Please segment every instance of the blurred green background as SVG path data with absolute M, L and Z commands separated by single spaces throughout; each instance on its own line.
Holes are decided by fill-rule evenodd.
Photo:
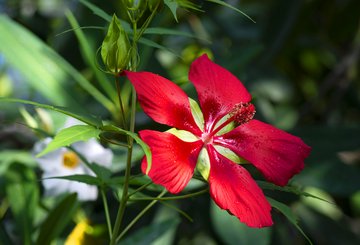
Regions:
M 253 18 L 256 24 L 235 11 L 209 2 L 197 1 L 203 11 L 178 9 L 176 22 L 170 10 L 165 7 L 156 17 L 151 26 L 167 28 L 191 33 L 192 37 L 173 35 L 144 34 L 146 38 L 163 46 L 158 49 L 149 44 L 139 46 L 140 69 L 158 73 L 180 84 L 192 98 L 197 95 L 187 79 L 188 67 L 197 55 L 207 51 L 216 62 L 234 73 L 245 85 L 252 94 L 257 110 L 255 117 L 301 137 L 312 149 L 311 156 L 307 159 L 304 171 L 292 180 L 291 184 L 302 187 L 306 191 L 329 201 L 331 204 L 314 199 L 276 192 L 269 194 L 284 203 L 288 204 L 299 219 L 299 224 L 314 244 L 360 244 L 360 13 L 360 0 L 329 1 L 315 0 L 267 0 L 226 1 L 240 9 Z M 96 67 L 96 53 L 105 35 L 108 23 L 76 0 L 0 0 L 0 96 L 26 99 L 44 103 L 71 107 L 87 111 L 106 119 L 115 118 L 116 110 L 112 104 L 116 95 L 111 77 L 99 72 Z M 190 222 L 163 206 L 159 206 L 132 230 L 133 240 L 127 239 L 124 244 L 237 244 L 308 244 L 300 232 L 279 212 L 273 211 L 275 223 L 273 227 L 260 230 L 249 230 L 232 217 L 219 211 L 209 200 L 208 195 L 199 197 L 172 203 L 193 217 L 194 222 Z M 29 129 L 17 123 L 23 121 L 17 105 L 0 102 L 0 201 L 1 237 L 6 237 L 9 230 L 25 234 L 22 228 L 11 221 L 20 215 L 11 206 L 8 195 L 9 190 L 16 181 L 29 181 L 35 184 L 24 187 L 22 191 L 41 195 L 41 189 L 34 187 L 38 183 L 39 171 L 29 153 L 37 139 Z M 121 18 L 126 18 L 120 1 L 90 1 L 111 15 L 115 13 Z M 138 128 L 157 127 L 139 111 L 137 116 Z M 96 203 L 90 208 L 93 221 L 101 223 L 101 203 Z M 82 27 L 83 41 L 80 34 L 73 31 L 63 32 L 77 26 L 68 24 L 72 15 Z M 142 207 L 133 205 L 129 210 L 131 216 Z M 63 237 L 74 224 L 69 221 L 67 230 L 62 232 Z M 122 91 L 129 91 L 129 86 L 125 84 Z M 111 209 L 116 212 L 116 202 Z M 36 222 L 32 219 L 20 222 Z

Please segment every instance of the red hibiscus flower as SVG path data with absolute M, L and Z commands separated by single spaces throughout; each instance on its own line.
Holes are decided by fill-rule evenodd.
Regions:
M 197 92 L 201 110 L 195 101 L 189 98 L 180 87 L 165 78 L 149 72 L 135 72 L 125 71 L 126 75 L 136 89 L 139 102 L 145 113 L 158 123 L 165 124 L 174 128 L 164 132 L 146 130 L 140 131 L 140 136 L 150 147 L 152 154 L 152 165 L 149 171 L 145 157 L 142 163 L 142 172 L 147 173 L 154 183 L 162 185 L 171 193 L 177 193 L 183 190 L 192 177 L 196 168 L 208 182 L 212 198 L 220 208 L 227 210 L 234 215 L 242 222 L 251 227 L 262 227 L 272 225 L 271 207 L 260 188 L 241 164 L 244 160 L 254 165 L 264 176 L 268 180 L 278 185 L 286 185 L 289 179 L 304 168 L 304 159 L 310 154 L 310 148 L 299 138 L 260 121 L 252 119 L 255 113 L 255 108 L 250 102 L 252 97 L 241 82 L 227 70 L 209 60 L 207 56 L 203 55 L 192 63 L 189 74 L 189 79 L 195 87 Z

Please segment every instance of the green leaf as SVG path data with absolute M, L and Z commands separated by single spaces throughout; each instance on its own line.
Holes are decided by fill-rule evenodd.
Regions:
M 41 225 L 39 235 L 36 242 L 37 245 L 50 244 L 53 239 L 59 236 L 66 226 L 71 220 L 73 216 L 79 205 L 77 201 L 77 196 L 75 193 L 67 196 L 49 213 L 46 219 Z
M 98 178 L 93 176 L 87 175 L 75 174 L 77 175 L 59 176 L 58 176 L 46 178 L 44 179 L 63 179 L 80 182 L 83 183 L 91 185 L 101 186 L 102 185 L 102 181 Z
M 222 6 L 227 7 L 243 15 L 253 22 L 254 23 L 256 23 L 252 18 L 242 11 L 225 2 L 226 1 L 216 0 L 206 0 L 206 1 L 218 4 Z
M 119 128 L 113 125 L 106 125 L 100 128 L 105 132 L 112 132 L 119 133 L 121 134 L 130 136 L 133 139 L 138 143 L 144 152 L 146 156 L 147 161 L 147 165 L 146 174 L 148 174 L 151 168 L 152 162 L 152 155 L 149 147 L 145 142 L 141 140 L 139 136 L 135 133 Z
M 103 87 L 104 90 L 112 100 L 113 102 L 117 102 L 117 96 L 115 90 L 104 73 L 100 71 L 96 64 L 95 60 L 96 60 L 95 53 L 96 55 L 96 50 L 93 50 L 89 42 L 84 33 L 80 27 L 75 17 L 71 11 L 67 10 L 65 14 L 70 24 L 73 29 L 72 30 L 75 34 L 77 38 L 82 52 L 83 58 L 89 67 L 91 67 L 97 79 L 99 84 Z M 99 27 L 92 27 L 98 29 Z
M 178 22 L 177 15 L 177 8 L 179 7 L 178 3 L 174 0 L 164 0 L 165 5 L 168 6 L 168 7 L 173 15 L 174 19 Z
M 52 151 L 61 147 L 68 146 L 69 146 L 74 143 L 80 141 L 85 141 L 91 138 L 98 137 L 101 131 L 98 129 L 88 125 L 76 125 L 71 127 L 61 130 L 47 146 L 43 151 L 39 153 L 36 157 L 40 157 Z
M 111 15 L 108 14 L 104 11 L 95 5 L 85 0 L 80 0 L 80 4 L 81 3 L 88 8 L 93 11 L 94 14 L 102 18 L 108 22 L 110 22 L 112 18 Z
M 89 168 L 90 166 L 91 169 L 96 175 L 98 177 L 102 180 L 104 181 L 110 178 L 112 174 L 111 170 L 103 166 L 99 165 L 95 163 L 91 164 L 90 164 Z
M 94 14 L 100 17 L 108 22 L 111 22 L 112 16 L 107 13 L 95 5 L 91 3 L 86 0 L 80 0 L 80 4 L 81 2 L 84 6 L 93 11 Z M 120 19 L 121 24 L 126 31 L 127 32 L 131 32 L 131 27 L 129 23 L 124 20 Z
M 256 181 L 259 186 L 263 189 L 274 190 L 288 192 L 292 193 L 296 195 L 314 198 L 329 203 L 329 201 L 325 199 L 318 197 L 309 193 L 305 192 L 301 190 L 297 187 L 293 186 L 285 186 L 281 187 L 271 183 L 263 181 Z
M 175 218 L 176 219 L 172 218 L 153 224 L 151 224 L 135 232 L 126 239 L 119 242 L 118 244 L 125 245 L 131 245 L 135 244 L 140 245 L 146 245 L 151 244 L 158 238 L 168 231 L 176 227 L 179 223 L 179 219 Z
M 29 167 L 34 167 L 38 166 L 38 165 L 34 159 L 29 151 L 15 150 L 2 150 L 0 153 L 0 176 L 6 174 L 7 171 L 11 164 L 16 163 L 22 164 Z
M 13 164 L 8 170 L 5 176 L 5 184 L 6 194 L 12 214 L 14 218 L 16 226 L 15 226 L 21 237 L 22 244 L 32 244 L 31 237 L 34 231 L 33 223 L 34 221 L 34 211 L 36 208 L 39 201 L 39 195 L 38 182 L 35 175 L 34 171 L 22 165 L 18 164 Z
M 11 239 L 7 231 L 4 226 L 4 223 L 6 222 L 0 222 L 0 241 L 4 244 L 8 245 L 12 245 L 14 244 Z
M 39 103 L 31 101 L 19 99 L 9 98 L 4 98 L 0 97 L 0 101 L 7 102 L 27 104 L 33 105 L 42 108 L 47 109 L 61 113 L 70 116 L 79 120 L 94 127 L 98 127 L 102 126 L 102 121 L 98 118 L 88 115 L 82 112 L 80 112 L 76 110 L 64 107 L 54 106 Z
M 269 245 L 271 241 L 271 232 L 272 228 L 267 228 L 257 229 L 251 228 L 240 222 L 236 217 L 231 215 L 227 212 L 221 209 L 213 202 L 211 202 L 210 211 L 211 218 L 213 227 L 216 232 L 225 244 L 231 245 L 246 244 Z
M 156 48 L 167 51 L 178 57 L 180 57 L 180 55 L 175 53 L 175 52 L 170 49 L 155 42 L 149 39 L 142 37 L 138 40 L 138 42 L 148 46 L 151 47 Z
M 286 205 L 271 198 L 267 197 L 267 199 L 271 205 L 271 206 L 275 208 L 281 212 L 297 229 L 306 239 L 309 243 L 310 244 L 312 245 L 312 242 L 304 232 L 298 224 L 298 222 L 297 218 L 290 208 Z
M 187 37 L 192 38 L 199 39 L 210 43 L 210 40 L 200 38 L 191 33 L 188 32 L 171 29 L 158 27 L 149 27 L 151 28 L 147 28 L 144 32 L 144 34 L 148 34 L 167 35 L 171 35 Z
M 107 98 L 80 73 L 64 59 L 37 37 L 22 26 L 18 24 L 5 15 L 0 15 L 0 44 L 1 42 L 0 53 L 5 57 L 5 61 L 18 71 L 33 88 L 54 104 L 80 109 L 82 108 L 76 98 L 78 97 L 69 86 L 68 81 L 74 80 L 94 98 L 110 111 L 114 111 L 114 104 Z

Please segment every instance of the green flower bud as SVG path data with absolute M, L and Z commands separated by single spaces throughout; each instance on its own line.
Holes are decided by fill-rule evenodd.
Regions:
M 101 47 L 101 56 L 103 61 L 105 65 L 108 70 L 114 73 L 118 73 L 128 67 L 130 56 L 130 50 L 131 46 L 127 35 L 124 29 L 114 13 L 111 23 L 110 23 L 106 37 L 105 37 Z
M 125 4 L 129 10 L 137 11 L 135 10 L 137 10 L 141 12 L 145 11 L 146 9 L 147 0 L 122 0 L 126 3 Z

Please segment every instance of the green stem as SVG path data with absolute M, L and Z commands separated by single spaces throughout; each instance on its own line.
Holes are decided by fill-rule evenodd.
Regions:
M 208 192 L 208 188 L 205 189 L 194 193 L 192 193 L 185 195 L 169 197 L 157 198 L 159 197 L 153 197 L 135 198 L 130 198 L 131 201 L 141 201 L 156 200 L 160 201 L 175 200 L 183 199 L 200 195 L 205 193 Z
M 119 101 L 119 105 L 121 117 L 122 123 L 124 129 L 127 129 L 127 126 L 125 117 L 125 113 L 122 101 L 120 89 L 119 80 L 119 76 L 115 76 L 115 80 L 117 93 Z
M 113 232 L 110 243 L 110 245 L 115 245 L 122 221 L 126 206 L 127 202 L 129 198 L 128 194 L 128 190 L 131 170 L 131 163 L 133 147 L 133 138 L 127 136 L 129 148 L 128 146 L 127 162 L 126 163 L 125 176 L 122 195 L 114 227 Z M 134 88 L 132 88 L 132 99 L 131 103 L 130 124 L 130 132 L 134 133 L 135 123 L 136 101 L 136 92 Z M 132 55 L 131 70 L 136 70 L 137 60 L 136 42 L 133 42 L 133 50 Z M 136 27 L 136 23 L 133 23 L 133 27 L 134 35 L 136 35 L 137 28 Z M 120 97 L 120 93 L 118 93 L 119 99 Z
M 105 192 L 103 188 L 100 188 L 101 196 L 102 196 L 102 200 L 104 205 L 105 215 L 107 223 L 108 230 L 109 234 L 109 238 L 113 237 L 112 236 L 112 234 L 111 219 L 109 213 L 107 200 L 106 197 Z
M 117 243 L 126 233 L 141 217 L 153 206 L 157 203 L 157 200 L 154 200 L 151 202 L 137 215 L 126 227 L 117 238 L 116 241 Z M 167 191 L 165 190 L 163 190 L 158 196 L 158 198 L 160 198 L 164 195 L 165 195 Z
M 143 185 L 128 195 L 130 199 L 131 196 L 144 189 L 153 183 L 152 181 L 149 182 Z

